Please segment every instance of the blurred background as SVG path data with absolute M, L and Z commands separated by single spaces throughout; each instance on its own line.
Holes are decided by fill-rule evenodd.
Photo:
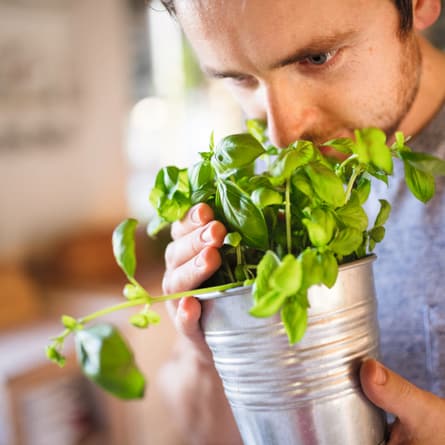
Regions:
M 163 232 L 155 241 L 146 237 L 145 226 L 152 215 L 147 199 L 157 169 L 168 164 L 187 166 L 197 159 L 197 152 L 207 148 L 210 134 L 214 130 L 216 140 L 228 133 L 240 131 L 244 125 L 241 112 L 219 83 L 204 79 L 177 25 L 156 1 L 148 8 L 143 0 L 0 0 L 0 445 L 187 445 L 187 438 L 181 438 L 170 419 L 155 378 L 170 353 L 175 334 L 163 307 L 159 308 L 163 321 L 159 326 L 144 332 L 128 326 L 127 319 L 131 312 L 108 318 L 122 329 L 135 351 L 137 362 L 149 380 L 146 396 L 142 401 L 122 402 L 93 387 L 81 374 L 73 357 L 72 344 L 67 344 L 68 364 L 63 370 L 46 361 L 43 350 L 49 337 L 60 333 L 59 315 L 63 313 L 79 316 L 121 300 L 121 290 L 126 281 L 112 258 L 111 235 L 113 228 L 123 219 L 130 216 L 138 219 L 138 279 L 155 295 L 159 292 L 163 267 L 163 251 L 169 235 Z M 443 17 L 427 34 L 437 45 L 445 48 L 445 21 Z

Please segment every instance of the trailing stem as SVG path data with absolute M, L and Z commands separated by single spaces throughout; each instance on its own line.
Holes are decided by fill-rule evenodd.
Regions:
M 285 200 L 285 211 L 286 229 L 286 233 L 287 245 L 288 253 L 291 254 L 292 252 L 292 248 L 291 225 L 291 218 L 290 195 L 290 188 L 291 186 L 290 179 L 289 177 L 286 181 Z

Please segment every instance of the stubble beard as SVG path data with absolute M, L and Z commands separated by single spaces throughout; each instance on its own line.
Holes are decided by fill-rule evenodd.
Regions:
M 392 118 L 389 123 L 382 128 L 388 136 L 391 136 L 399 129 L 401 124 L 411 109 L 419 91 L 421 78 L 422 66 L 422 57 L 418 42 L 413 33 L 408 36 L 404 36 L 400 37 L 401 41 L 405 46 L 400 59 L 400 85 L 397 91 L 396 101 Z

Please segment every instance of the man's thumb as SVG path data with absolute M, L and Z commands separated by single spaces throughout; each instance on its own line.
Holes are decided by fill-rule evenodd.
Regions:
M 367 397 L 376 405 L 380 407 L 387 412 L 391 413 L 398 417 L 406 429 L 413 431 L 417 431 L 421 428 L 426 427 L 425 423 L 431 418 L 432 409 L 438 402 L 438 398 L 432 394 L 420 389 L 395 373 L 391 371 L 375 360 L 369 359 L 364 362 L 360 371 L 360 377 L 363 389 Z

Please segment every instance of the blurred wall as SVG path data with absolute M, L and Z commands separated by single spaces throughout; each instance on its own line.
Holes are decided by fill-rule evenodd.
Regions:
M 126 164 L 123 150 L 124 128 L 128 107 L 129 75 L 126 3 L 121 0 L 84 0 L 70 1 L 48 0 L 0 0 L 0 126 L 0 258 L 21 258 L 32 247 L 74 230 L 113 224 L 125 214 Z

